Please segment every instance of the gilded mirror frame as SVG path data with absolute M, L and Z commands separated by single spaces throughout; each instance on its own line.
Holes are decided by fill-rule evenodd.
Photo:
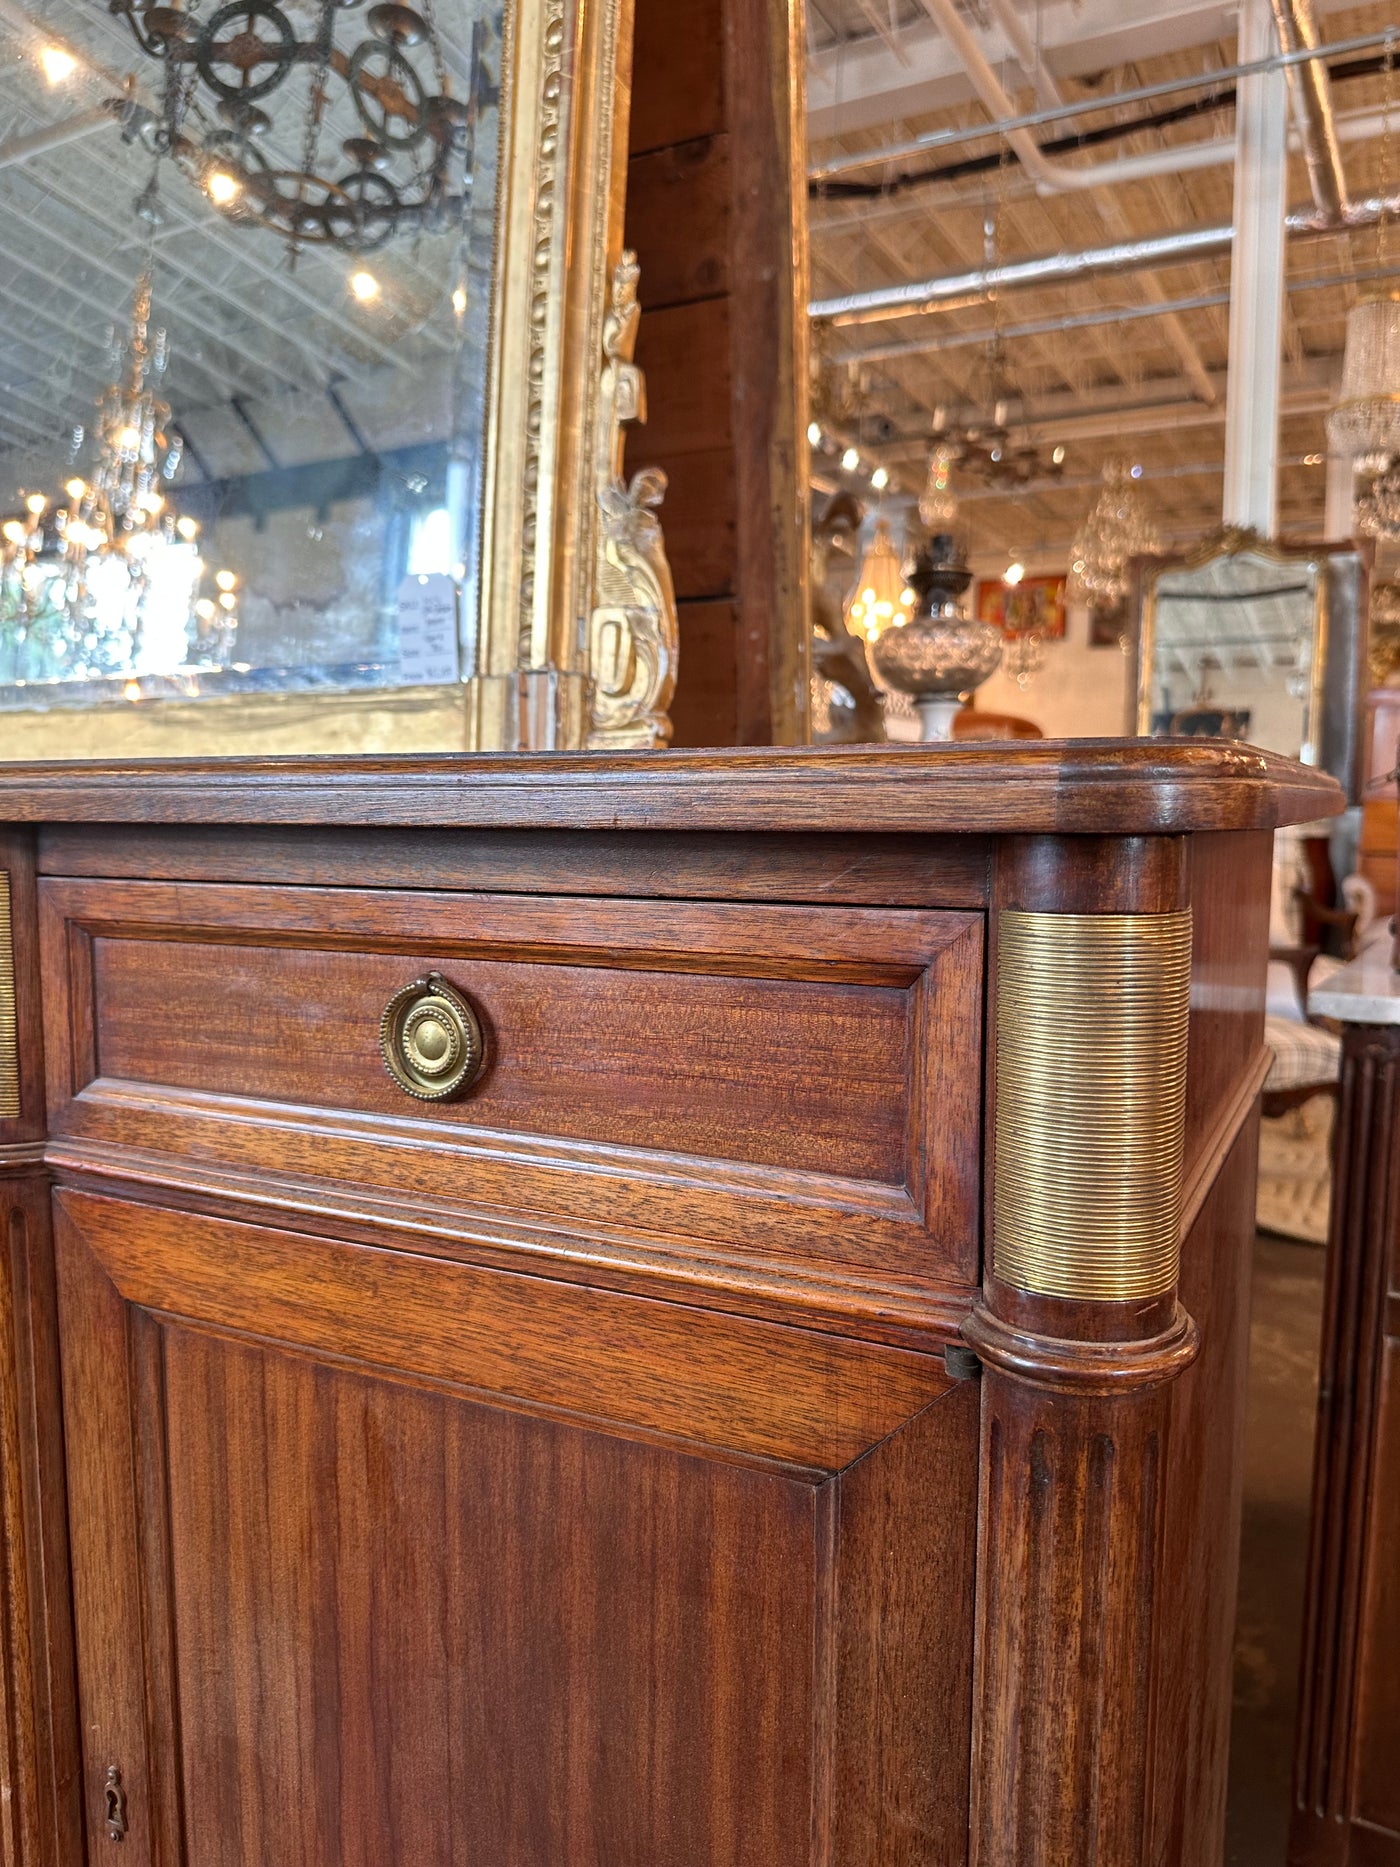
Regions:
M 1133 603 L 1137 626 L 1129 631 L 1130 670 L 1128 732 L 1140 737 L 1151 737 L 1152 683 L 1158 588 L 1164 576 L 1201 569 L 1218 559 L 1250 555 L 1287 569 L 1303 565 L 1314 567 L 1313 648 L 1307 709 L 1315 763 L 1338 778 L 1350 795 L 1355 789 L 1361 692 L 1362 631 L 1353 616 L 1351 628 L 1339 602 L 1339 590 L 1347 608 L 1364 617 L 1367 568 L 1363 555 L 1351 546 L 1268 539 L 1250 528 L 1226 526 L 1207 536 L 1190 552 L 1135 561 Z
M 72 757 L 75 729 L 90 757 L 563 748 L 664 743 L 675 660 L 674 602 L 654 508 L 665 479 L 640 474 L 630 489 L 621 480 L 621 423 L 644 416 L 644 394 L 632 357 L 636 326 L 636 267 L 622 248 L 633 21 L 633 0 L 506 0 L 503 30 L 499 185 L 488 355 L 479 591 L 474 671 L 457 683 L 434 688 L 390 687 L 331 693 L 261 693 L 6 713 L 2 757 L 25 759 Z M 596 706 L 592 666 L 600 605 L 613 621 L 607 643 L 612 696 Z

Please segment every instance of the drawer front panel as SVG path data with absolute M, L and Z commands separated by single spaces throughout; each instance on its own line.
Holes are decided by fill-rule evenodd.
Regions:
M 42 884 L 49 1006 L 48 1054 L 52 1132 L 89 1143 L 267 1174 L 388 1189 L 436 1214 L 442 1206 L 492 1211 L 547 1224 L 616 1227 L 965 1286 L 976 1276 L 981 1078 L 981 918 L 967 913 L 57 880 Z M 459 1100 L 424 1104 L 407 1097 L 386 1072 L 379 1048 L 380 1013 L 400 986 L 437 970 L 475 1009 L 486 1039 L 486 1068 Z
M 93 941 L 97 1058 L 100 1075 L 171 1087 L 395 1115 L 416 1111 L 387 1073 L 378 1048 L 379 1013 L 397 988 L 430 969 L 443 973 L 487 1021 L 487 1067 L 467 1097 L 436 1106 L 434 1115 L 455 1126 L 600 1143 L 900 1184 L 905 1175 L 909 1025 L 907 988 L 695 975 L 429 954 L 410 956 L 105 938 Z

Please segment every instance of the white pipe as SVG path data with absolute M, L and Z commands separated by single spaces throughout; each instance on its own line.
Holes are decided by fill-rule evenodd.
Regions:
M 1058 108 L 1065 100 L 1010 0 L 988 0 L 989 6 L 1023 71 L 1031 79 L 1040 103 Z M 1196 395 L 1208 405 L 1216 401 L 1216 391 L 1204 359 L 1184 322 L 1174 311 L 1162 310 L 1162 329 Z M 1117 199 L 1109 194 L 1100 202 L 1100 210 L 1109 231 L 1121 237 L 1129 236 L 1133 230 Z M 1118 181 L 1132 179 L 1144 164 L 1150 174 L 1157 157 L 1156 153 L 1120 158 L 1114 165 Z M 1144 270 L 1138 281 L 1148 300 L 1164 306 L 1169 296 L 1158 275 Z
M 1212 164 L 1194 152 L 1202 146 L 1187 144 L 1142 155 L 1077 168 L 1046 157 L 1033 137 L 1026 129 L 1007 129 L 1006 139 L 1041 193 L 1050 194 L 1112 186 L 1124 180 L 1174 173 Z M 981 100 L 994 118 L 1010 119 L 1016 115 L 1014 102 L 1007 94 L 977 40 L 959 12 L 955 0 L 922 0 L 922 4 L 957 52 Z
M 0 169 L 4 168 L 79 140 L 116 121 L 121 106 L 119 101 L 116 113 L 105 104 L 75 114 L 32 134 L 13 138 L 0 144 Z
M 1223 521 L 1273 537 L 1276 525 L 1286 218 L 1288 107 L 1287 80 L 1280 70 L 1241 80 L 1237 116 L 1238 151 L 1235 172 L 1223 507 Z M 1244 0 L 1240 18 L 1240 63 L 1265 56 L 1273 43 L 1272 0 Z
M 1289 69 L 1289 83 L 1297 109 L 1300 133 L 1314 200 L 1319 210 L 1340 218 L 1348 208 L 1348 191 L 1341 155 L 1328 68 L 1319 58 Z M 1316 51 L 1321 43 L 1311 0 L 1271 0 L 1280 52 L 1286 54 L 1301 50 Z

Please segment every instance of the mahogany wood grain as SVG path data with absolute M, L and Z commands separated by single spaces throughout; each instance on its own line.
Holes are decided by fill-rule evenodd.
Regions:
M 498 1372 L 518 1385 L 534 1331 L 465 1287 L 469 1272 L 386 1259 L 384 1289 L 334 1268 L 342 1248 L 64 1194 L 60 1246 L 69 1414 L 88 1533 L 75 1546 L 89 1797 L 117 1760 L 128 1795 L 132 1860 L 222 1864 L 561 1859 L 688 1867 L 698 1860 L 805 1867 L 817 1836 L 856 1819 L 863 1858 L 911 1864 L 957 1831 L 968 1744 L 967 1672 L 977 1385 L 951 1382 L 932 1358 L 823 1346 L 799 1330 L 765 1332 L 655 1304 L 651 1351 L 569 1297 L 529 1373 L 553 1390 L 545 1412 L 482 1403 Z M 702 1395 L 719 1459 L 647 1436 Z M 416 1276 L 456 1280 L 457 1296 L 416 1305 Z M 101 1496 L 118 1546 L 104 1552 L 88 1496 Z M 755 1434 L 787 1469 L 742 1462 Z M 855 1381 L 841 1399 L 824 1387 L 838 1361 Z M 299 1246 L 270 1285 L 258 1262 Z M 513 1282 L 543 1323 L 538 1279 Z M 568 1398 L 569 1365 L 594 1371 Z M 308 1332 L 308 1291 L 326 1299 Z
M 361 825 L 523 829 L 811 831 L 842 833 L 1136 835 L 1273 828 L 1336 813 L 1343 799 L 1335 781 L 1311 768 L 1257 749 L 1196 741 L 1051 741 L 867 748 L 856 746 L 630 753 L 193 761 L 178 759 L 99 765 L 0 765 L 0 822 Z
M 1395 1552 L 1400 1548 L 1400 1031 L 1394 1026 L 1345 1025 L 1323 1323 L 1312 1509 L 1289 1851 L 1289 1867 L 1393 1867 L 1400 1862 L 1400 1772 L 1396 1768 L 1400 1712 L 1400 1589 Z
M 492 893 L 616 895 L 654 899 L 829 903 L 894 907 L 983 908 L 987 900 L 991 843 L 975 837 L 717 834 L 396 830 L 392 832 L 324 827 L 310 837 L 298 829 L 225 826 L 214 832 L 193 826 L 107 828 L 76 825 L 45 828 L 38 837 L 40 874 L 155 880 L 279 883 L 306 886 L 467 890 Z

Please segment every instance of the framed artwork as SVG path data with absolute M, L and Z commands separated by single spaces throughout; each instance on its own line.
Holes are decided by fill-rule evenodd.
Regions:
M 76 708 L 92 755 L 631 747 L 665 742 L 675 654 L 674 602 L 657 518 L 662 476 L 622 477 L 621 427 L 645 407 L 636 363 L 637 265 L 622 249 L 632 0 L 443 0 L 417 11 L 275 1 L 176 12 L 126 1 L 39 0 L 0 81 L 0 115 L 41 126 L 80 103 L 84 131 L 0 172 L 0 271 L 25 280 L 10 317 L 44 396 L 0 408 L 0 736 L 10 757 L 66 756 Z M 49 97 L 37 50 L 60 53 L 71 76 L 67 103 Z
M 1065 576 L 1025 577 L 1019 585 L 1009 586 L 997 579 L 983 580 L 977 584 L 976 615 L 979 620 L 992 623 L 1008 636 L 1036 632 L 1045 640 L 1063 639 L 1066 629 Z

